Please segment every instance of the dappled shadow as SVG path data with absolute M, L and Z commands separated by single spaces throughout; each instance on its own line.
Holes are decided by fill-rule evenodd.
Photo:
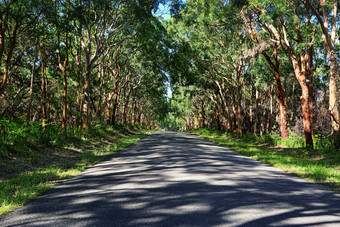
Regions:
M 230 226 L 297 225 L 340 225 L 340 197 L 334 193 L 283 172 L 197 137 L 188 133 L 170 132 L 159 132 L 141 140 L 136 144 L 77 176 L 69 180 L 42 196 L 35 199 L 25 207 L 11 213 L 0 219 L 0 226 L 44 226 L 68 226 L 72 225 L 83 226 L 213 226 L 226 225 Z

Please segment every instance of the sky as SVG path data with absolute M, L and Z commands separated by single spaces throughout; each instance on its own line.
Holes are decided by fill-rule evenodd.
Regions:
M 155 14 L 156 16 L 160 16 L 165 20 L 169 20 L 170 16 L 170 10 L 168 5 L 160 4 L 158 9 L 156 13 Z

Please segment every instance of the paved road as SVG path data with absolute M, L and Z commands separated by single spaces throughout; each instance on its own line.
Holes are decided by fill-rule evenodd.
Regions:
M 5 216 L 0 219 L 0 226 L 185 226 L 269 226 L 320 225 L 340 226 L 340 196 L 317 186 L 256 161 L 187 133 L 173 132 L 157 132 L 120 153 L 60 185 L 22 208 Z

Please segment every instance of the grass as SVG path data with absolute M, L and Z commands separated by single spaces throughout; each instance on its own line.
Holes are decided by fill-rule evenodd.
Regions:
M 289 141 L 283 141 L 290 146 L 283 146 L 280 140 L 271 138 L 267 135 L 263 137 L 259 138 L 250 135 L 240 136 L 236 136 L 230 133 L 226 133 L 213 129 L 200 128 L 202 129 L 191 130 L 191 132 L 222 146 L 229 148 L 237 152 L 280 169 L 284 171 L 295 175 L 314 183 L 321 185 L 321 186 L 339 193 L 340 191 L 340 154 L 331 150 L 318 147 L 313 150 L 308 150 L 301 148 L 301 143 L 294 139 L 290 144 Z
M 136 142 L 150 133 L 151 131 L 144 130 L 140 127 L 128 125 L 117 125 L 114 127 L 103 125 L 92 126 L 87 132 L 81 130 L 70 128 L 62 133 L 60 128 L 52 125 L 44 130 L 38 130 L 39 125 L 32 125 L 27 127 L 23 126 L 19 123 L 10 122 L 5 129 L 0 130 L 1 137 L 0 144 L 2 151 L 0 155 L 0 215 L 4 214 L 24 205 L 31 199 L 43 193 L 52 188 L 59 182 L 77 175 L 85 169 L 107 158 L 118 151 L 123 149 Z M 7 130 L 8 133 L 4 136 L 3 130 Z

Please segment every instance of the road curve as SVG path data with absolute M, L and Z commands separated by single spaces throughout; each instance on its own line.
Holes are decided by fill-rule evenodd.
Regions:
M 192 134 L 180 132 L 156 132 L 121 152 L 85 171 L 81 174 L 61 184 L 23 207 L 0 218 L 0 226 L 162 226 L 292 226 L 296 225 L 309 226 L 340 226 L 340 196 L 313 184 L 269 166 L 202 139 Z

